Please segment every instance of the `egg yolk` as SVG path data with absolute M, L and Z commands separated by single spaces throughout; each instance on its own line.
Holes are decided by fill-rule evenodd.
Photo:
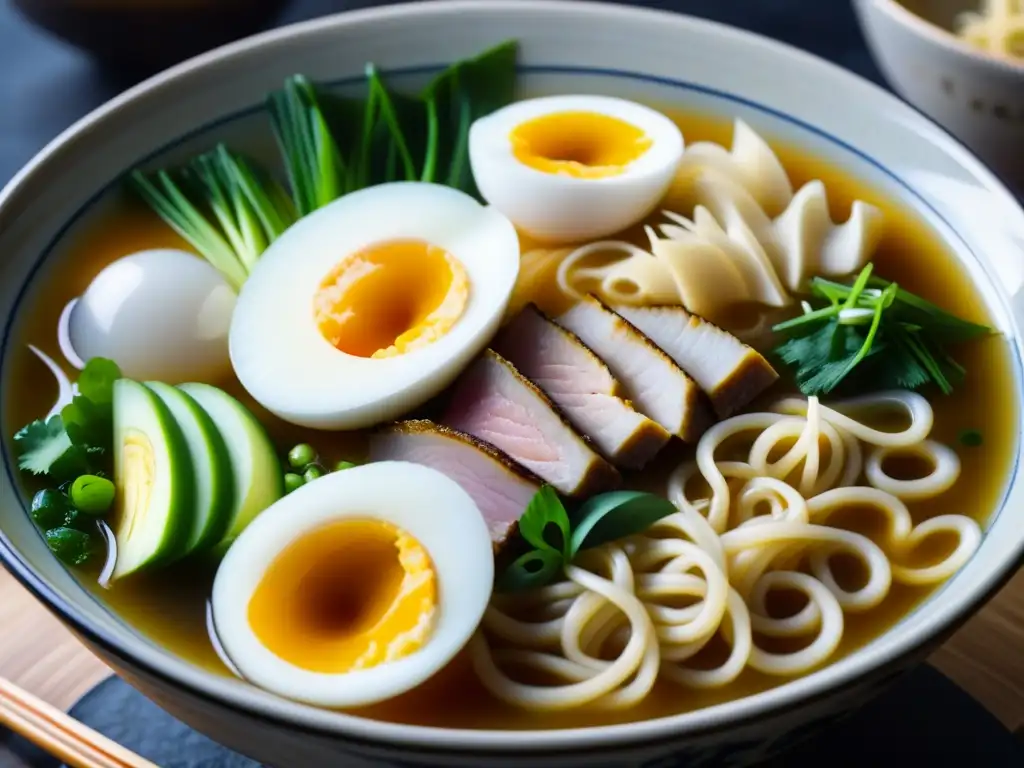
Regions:
M 405 239 L 375 244 L 343 259 L 324 279 L 314 298 L 314 318 L 323 336 L 337 349 L 354 356 L 380 358 L 395 356 L 426 346 L 445 335 L 464 312 L 469 297 L 469 280 L 463 265 L 447 251 L 421 240 Z
M 534 118 L 515 127 L 510 135 L 513 154 L 521 163 L 542 172 L 584 179 L 595 179 L 618 175 L 624 172 L 628 164 L 639 159 L 654 143 L 641 129 L 621 119 L 600 113 L 571 111 L 547 114 Z
M 389 523 L 369 518 L 336 522 L 302 536 L 282 551 L 268 566 L 248 605 L 248 619 L 252 630 L 267 649 L 291 664 L 314 672 L 332 674 L 367 669 L 405 657 L 420 648 L 431 636 L 437 609 L 436 575 L 429 555 L 418 541 Z

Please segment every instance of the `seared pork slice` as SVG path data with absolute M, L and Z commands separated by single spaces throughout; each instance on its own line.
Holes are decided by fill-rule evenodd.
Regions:
M 691 376 L 708 396 L 718 417 L 726 418 L 745 406 L 777 380 L 778 374 L 760 353 L 731 334 L 678 306 L 637 307 L 633 306 L 620 306 L 616 311 L 664 351 L 685 371 Z
M 415 463 L 430 467 L 446 475 L 460 485 L 476 503 L 489 527 L 496 551 L 517 531 L 517 522 L 541 484 L 539 480 L 514 462 L 501 451 L 468 435 L 426 420 L 410 420 L 386 426 L 370 436 L 369 461 L 397 460 Z
M 630 323 L 593 296 L 589 296 L 558 317 L 556 322 L 579 338 L 605 362 L 612 373 L 624 386 L 629 397 L 635 407 L 671 433 L 691 442 L 699 438 L 712 422 L 711 409 L 697 384 L 664 352 Z
M 588 444 L 563 418 L 546 396 L 502 357 L 491 350 L 486 350 L 463 374 L 455 385 L 447 412 L 442 420 L 448 426 L 492 444 L 563 494 L 578 496 L 586 496 L 616 485 L 620 479 L 617 471 L 591 448 Z
M 626 468 L 641 468 L 668 442 L 670 434 L 657 423 L 637 411 L 622 396 L 622 386 L 604 363 L 575 335 L 550 320 L 535 305 L 529 304 L 499 334 L 492 347 L 548 396 L 577 430 L 587 436 L 602 455 L 613 463 Z

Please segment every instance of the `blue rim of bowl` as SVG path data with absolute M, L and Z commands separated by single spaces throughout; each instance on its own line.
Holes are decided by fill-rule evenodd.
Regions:
M 114 638 L 99 629 L 93 628 L 44 581 L 20 555 L 4 532 L 0 530 L 0 560 L 22 585 L 54 611 L 80 635 L 130 667 L 219 707 L 226 708 L 245 716 L 313 735 L 338 738 L 379 748 L 382 742 L 339 727 L 321 727 L 232 702 L 138 660 Z M 530 65 L 518 67 L 523 74 L 562 74 L 626 79 L 698 93 L 755 110 L 817 137 L 874 168 L 906 193 L 948 230 L 995 287 L 999 284 L 986 262 L 978 257 L 948 219 L 908 183 L 876 159 L 834 135 L 806 121 L 752 99 L 698 83 L 617 69 L 558 65 Z M 517 743 L 517 737 L 528 734 L 536 742 L 546 735 L 584 734 L 590 738 L 600 731 L 608 745 L 618 750 L 637 746 L 637 735 L 628 731 L 639 724 L 664 725 L 681 715 L 604 727 L 545 731 L 481 731 L 473 729 L 448 729 L 391 724 L 424 737 L 430 734 L 462 735 L 481 734 L 504 736 L 510 743 L 441 749 L 415 738 L 402 739 L 400 743 L 434 755 L 471 751 L 518 750 L 516 754 L 543 751 L 553 754 L 565 748 Z M 839 692 L 870 682 L 947 635 L 966 615 L 982 604 L 1013 576 L 1016 564 L 1012 563 L 989 579 L 987 587 L 964 603 L 960 610 L 915 644 L 899 650 L 871 669 L 851 675 L 820 691 L 806 691 L 788 704 L 794 708 L 834 696 Z M 766 705 L 752 712 L 643 741 L 645 747 L 709 734 L 778 713 Z M 35 275 L 59 240 L 99 199 L 120 183 L 129 167 L 86 201 L 70 218 L 42 252 L 15 297 L 13 309 L 17 309 Z M 291 30 L 316 27 L 323 19 L 265 33 L 205 54 L 171 70 L 119 97 L 118 101 L 130 98 L 153 82 L 175 76 L 187 66 L 218 59 L 225 51 L 238 49 Z M 264 107 L 257 105 L 218 119 L 185 134 L 132 163 L 133 168 L 194 137 L 232 121 L 260 112 Z M 793 53 L 863 83 L 863 79 L 797 48 L 761 36 L 701 20 L 704 24 Z M 997 510 L 989 522 L 989 529 L 1004 511 L 1009 490 L 1014 485 L 1020 464 L 1021 443 L 1018 439 L 1012 470 Z M 431 64 L 382 71 L 389 77 L 427 75 L 440 71 L 448 64 Z M 988 175 L 992 175 L 961 144 L 923 115 L 911 109 Z M 0 344 L 0 382 L 14 320 L 17 311 L 11 311 Z M 0 456 L 9 480 L 17 487 L 16 473 L 5 441 L 0 441 Z M 1024 365 L 1018 345 L 1011 344 L 1017 382 L 1024 382 Z M 363 82 L 362 75 L 325 82 L 334 88 Z M 114 616 L 119 623 L 152 647 L 169 656 L 166 651 Z M 629 12 L 678 19 L 678 14 L 629 8 Z M 565 6 L 569 4 L 525 1 L 521 4 L 537 7 Z M 78 129 L 78 124 L 57 138 L 40 156 Z M 990 184 L 1012 201 L 1012 195 L 992 176 Z M 616 8 L 602 3 L 581 3 L 577 5 L 606 9 Z M 948 582 L 930 596 L 923 605 L 932 603 L 947 586 Z M 1003 305 L 1000 309 L 1012 316 L 1002 291 L 997 291 Z M 82 589 L 110 615 L 114 615 L 96 597 Z M 8 190 L 18 185 L 25 171 L 10 183 Z M 1020 545 L 1016 562 L 1024 555 L 1024 544 Z M 788 688 L 787 682 L 770 690 Z M 461 3 L 436 3 L 453 7 Z M 377 8 L 358 14 L 371 15 Z M 23 497 L 19 502 L 27 515 Z

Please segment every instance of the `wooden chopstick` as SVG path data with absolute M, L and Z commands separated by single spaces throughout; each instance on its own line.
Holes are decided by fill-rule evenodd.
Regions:
M 159 767 L 72 718 L 64 712 L 25 691 L 8 680 L 0 677 L 0 722 L 7 727 L 64 762 L 69 768 L 157 768 Z

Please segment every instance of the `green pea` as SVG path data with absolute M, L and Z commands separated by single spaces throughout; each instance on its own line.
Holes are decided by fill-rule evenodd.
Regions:
M 82 531 L 66 527 L 57 527 L 45 532 L 45 537 L 48 547 L 63 562 L 69 565 L 77 566 L 82 565 L 89 561 L 98 551 L 97 541 L 94 537 Z
M 344 460 L 339 460 L 335 466 L 334 471 L 342 471 L 348 469 L 355 468 L 356 464 L 352 462 Z
M 293 473 L 286 473 L 284 476 L 285 492 L 290 493 L 305 484 L 304 478 L 300 475 Z
M 312 446 L 306 443 L 297 445 L 290 450 L 288 454 L 288 459 L 289 463 L 293 468 L 300 469 L 315 462 L 318 458 L 316 452 Z
M 44 489 L 34 495 L 31 505 L 31 515 L 34 521 L 44 530 L 60 527 L 66 525 L 70 517 L 74 512 L 69 499 L 57 489 Z
M 110 480 L 94 475 L 84 475 L 77 478 L 72 485 L 70 494 L 71 500 L 76 509 L 84 513 L 97 516 L 107 513 L 113 505 L 115 494 L 115 486 Z
M 303 477 L 305 482 L 311 482 L 323 476 L 325 471 L 319 465 L 313 464 L 306 468 Z

